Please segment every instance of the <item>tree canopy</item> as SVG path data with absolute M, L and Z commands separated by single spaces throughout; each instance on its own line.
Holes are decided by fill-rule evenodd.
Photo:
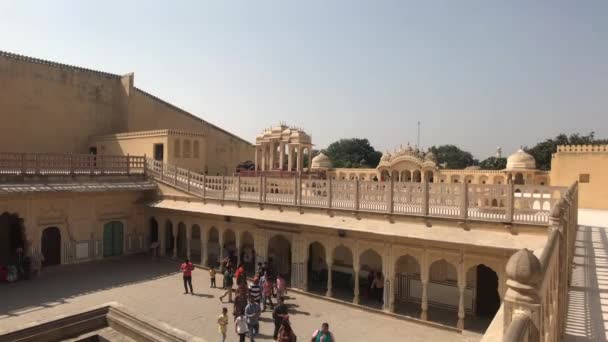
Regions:
M 552 154 L 556 152 L 558 145 L 585 145 L 604 144 L 608 144 L 608 139 L 599 139 L 595 138 L 595 132 L 591 132 L 585 136 L 578 133 L 569 135 L 563 134 L 559 134 L 554 138 L 550 138 L 538 143 L 534 146 L 530 148 L 526 147 L 523 149 L 530 154 L 536 159 L 537 168 L 541 170 L 549 170 L 551 166 L 551 162 Z
M 462 169 L 466 167 L 476 165 L 478 164 L 478 160 L 474 159 L 473 155 L 470 153 L 462 150 L 454 145 L 443 145 L 439 146 L 433 146 L 429 149 L 435 154 L 438 164 L 445 168 L 450 169 Z
M 341 139 L 329 145 L 324 152 L 331 160 L 334 167 L 339 168 L 376 168 L 382 155 L 382 153 L 374 149 L 369 142 L 368 139 L 350 138 L 351 139 Z
M 493 156 L 488 158 L 487 158 L 479 163 L 480 168 L 484 170 L 502 170 L 506 168 L 507 160 L 506 158 L 498 158 Z

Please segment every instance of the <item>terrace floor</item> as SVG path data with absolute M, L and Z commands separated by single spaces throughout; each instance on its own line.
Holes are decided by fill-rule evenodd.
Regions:
M 580 209 L 579 214 L 579 222 L 580 226 L 578 231 L 573 262 L 572 280 L 569 291 L 568 306 L 568 311 L 564 341 L 569 342 L 596 341 L 608 341 L 608 211 Z
M 0 332 L 61 315 L 73 313 L 111 301 L 119 302 L 132 311 L 152 319 L 162 321 L 184 331 L 211 341 L 218 340 L 216 321 L 222 307 L 227 306 L 232 313 L 232 308 L 228 303 L 221 304 L 218 298 L 223 292 L 219 289 L 210 289 L 208 272 L 200 269 L 193 271 L 194 296 L 183 294 L 182 276 L 177 272 L 178 264 L 169 260 L 138 255 L 108 259 L 91 263 L 67 265 L 48 270 L 40 276 L 32 280 L 0 285 Z M 290 312 L 290 318 L 299 340 L 308 341 L 311 333 L 323 322 L 329 322 L 331 329 L 339 341 L 478 341 L 481 336 L 468 332 L 460 333 L 433 327 L 359 309 L 333 302 L 291 292 L 287 301 Z M 271 341 L 273 328 L 270 311 L 262 314 L 259 341 Z M 232 319 L 228 331 L 228 341 L 237 341 Z M 217 282 L 221 285 L 221 277 L 217 276 Z

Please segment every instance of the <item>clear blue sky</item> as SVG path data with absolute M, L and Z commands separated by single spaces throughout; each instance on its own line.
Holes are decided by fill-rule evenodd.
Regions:
M 367 137 L 377 149 L 391 148 L 416 139 L 416 121 L 422 121 L 422 147 L 451 143 L 473 152 L 478 159 L 491 155 L 499 145 L 506 153 L 561 132 L 596 132 L 597 136 L 608 137 L 608 1 L 297 1 L 43 1 L 0 1 L 0 49 L 119 74 L 134 72 L 136 85 L 250 141 L 264 128 L 282 121 L 305 128 L 320 149 L 342 137 Z

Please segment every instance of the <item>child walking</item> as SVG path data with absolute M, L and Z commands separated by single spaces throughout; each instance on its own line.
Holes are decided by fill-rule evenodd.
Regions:
M 229 323 L 227 314 L 228 310 L 225 306 L 223 309 L 222 307 L 222 314 L 219 316 L 217 321 L 218 325 L 218 330 L 222 337 L 222 342 L 223 342 L 227 341 L 226 340 L 227 329 L 228 321 Z
M 212 288 L 216 288 L 216 272 L 214 268 L 212 266 L 209 271 L 210 277 L 210 287 Z

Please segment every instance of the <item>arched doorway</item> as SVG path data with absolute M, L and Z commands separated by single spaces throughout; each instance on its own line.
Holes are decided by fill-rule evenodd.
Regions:
M 428 300 L 428 319 L 448 325 L 456 326 L 458 319 L 457 313 L 459 303 L 458 276 L 456 267 L 444 259 L 440 259 L 432 263 L 429 269 Z
M 515 176 L 514 180 L 514 184 L 521 185 L 525 184 L 524 177 L 522 173 L 516 173 Z
M 332 288 L 333 296 L 348 301 L 352 301 L 354 294 L 354 280 L 353 253 L 349 248 L 343 245 L 340 245 L 334 249 L 333 254 L 332 275 Z
M 198 262 L 202 264 L 202 256 L 201 231 L 200 227 L 196 224 L 192 226 L 192 230 L 191 235 L 192 233 L 191 242 L 191 257 L 193 260 L 197 260 Z
M 183 259 L 187 258 L 187 245 L 188 241 L 187 236 L 187 230 L 186 225 L 182 222 L 181 221 L 178 225 L 177 244 L 177 252 L 178 258 Z
M 420 275 L 420 265 L 418 261 L 410 255 L 403 255 L 397 261 L 395 267 L 395 312 L 418 318 L 420 315 L 420 311 L 421 289 L 422 287 Z
M 291 244 L 289 240 L 282 235 L 275 235 L 268 241 L 268 266 L 270 267 L 272 276 L 281 275 L 289 284 L 291 277 Z
M 152 217 L 151 219 L 150 217 L 149 234 L 149 242 L 150 244 L 156 242 L 158 242 L 159 235 L 158 232 L 158 223 L 154 217 Z
M 309 245 L 308 256 L 307 274 L 308 284 L 308 291 L 314 293 L 325 294 L 327 290 L 327 275 L 328 270 L 327 266 L 326 253 L 324 246 L 318 242 L 314 242 Z
M 216 227 L 211 227 L 208 234 L 207 252 L 207 267 L 215 267 L 219 266 L 220 247 L 219 244 L 219 233 Z
M 17 254 L 16 252 L 18 248 L 24 248 L 25 237 L 24 236 L 25 233 L 23 225 L 23 221 L 17 214 L 11 214 L 4 212 L 0 217 L 0 264 L 5 265 L 17 263 Z
M 467 273 L 467 285 L 474 288 L 475 295 L 474 300 L 475 315 L 478 317 L 483 317 L 488 319 L 488 323 L 493 319 L 501 304 L 500 297 L 498 291 L 498 275 L 493 269 L 482 264 L 476 266 L 469 269 Z
M 165 226 L 165 255 L 170 256 L 174 255 L 173 254 L 174 242 L 173 225 L 171 221 L 167 220 Z
M 43 231 L 41 239 L 41 251 L 44 258 L 43 266 L 48 266 L 57 265 L 61 264 L 61 234 L 60 230 L 56 227 L 48 227 Z
M 242 262 L 244 263 L 247 274 L 251 276 L 255 275 L 256 258 L 254 246 L 254 239 L 252 234 L 246 231 L 242 233 L 241 240 L 241 249 L 239 257 Z
M 223 234 L 223 252 L 224 258 L 228 257 L 232 265 L 236 266 L 238 262 L 238 255 L 236 243 L 236 235 L 234 231 L 230 229 L 226 229 Z
M 112 221 L 104 224 L 103 245 L 104 257 L 118 256 L 123 254 L 123 238 L 124 231 L 122 222 L 116 221 Z
M 381 307 L 383 303 L 384 287 L 384 276 L 382 272 L 383 269 L 381 256 L 374 249 L 368 249 L 360 255 L 360 268 L 358 273 L 359 277 L 359 281 L 360 303 L 366 305 L 376 307 Z

